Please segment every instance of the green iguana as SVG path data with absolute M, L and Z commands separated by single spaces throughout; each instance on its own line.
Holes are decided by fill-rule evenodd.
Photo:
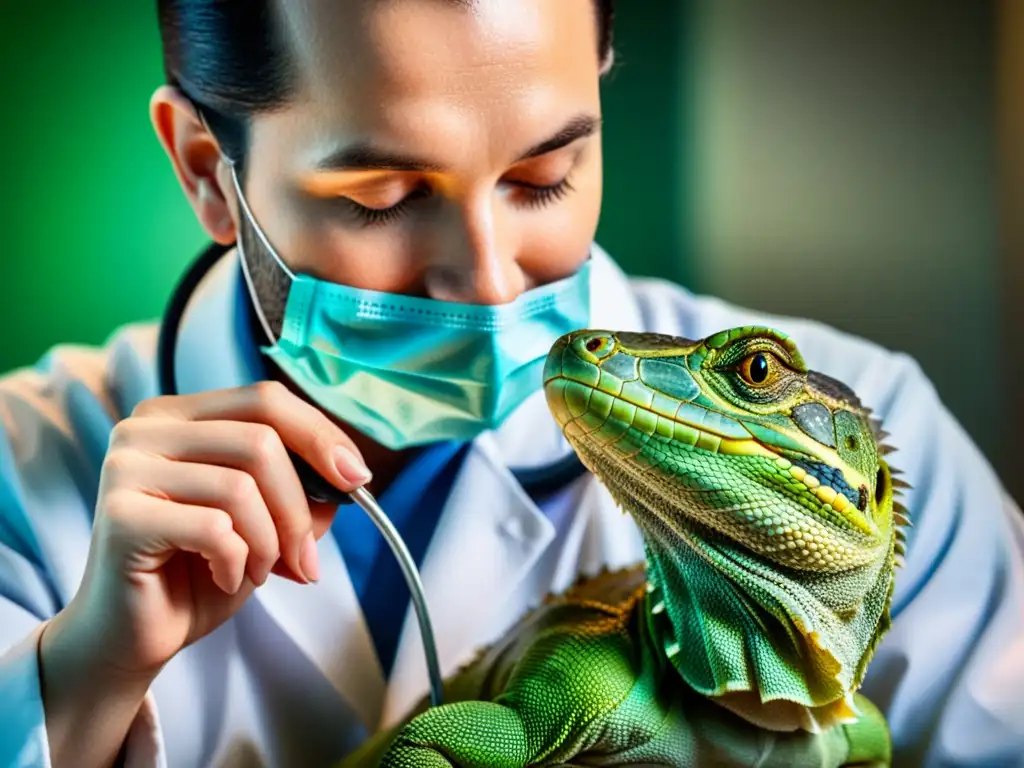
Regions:
M 559 339 L 548 356 L 544 377 L 548 404 L 574 451 L 642 530 L 647 565 L 581 580 L 564 594 L 550 597 L 445 684 L 446 704 L 429 710 L 423 702 L 408 722 L 372 739 L 345 764 L 389 766 L 476 766 L 517 768 L 526 765 L 809 766 L 890 765 L 891 745 L 884 717 L 857 692 L 877 644 L 889 626 L 889 607 L 907 519 L 892 495 L 902 486 L 881 456 L 889 452 L 879 423 L 844 384 L 808 369 L 795 345 L 784 335 L 768 328 L 746 327 L 723 332 L 698 342 L 656 334 L 580 331 Z

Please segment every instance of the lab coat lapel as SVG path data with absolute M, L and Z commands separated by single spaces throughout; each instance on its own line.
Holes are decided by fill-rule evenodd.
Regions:
M 319 583 L 303 585 L 272 575 L 254 594 L 267 612 L 315 664 L 357 714 L 365 726 L 372 731 L 377 727 L 385 692 L 385 679 L 345 565 L 332 535 L 327 533 L 319 542 L 318 551 L 321 568 L 321 577 Z
M 369 729 L 375 728 L 382 706 L 385 683 L 359 603 L 333 536 L 325 535 L 318 544 L 322 580 L 316 585 L 300 585 L 272 574 L 253 594 L 268 614 L 327 678 Z M 224 256 L 198 286 L 182 320 L 175 357 L 178 386 L 182 394 L 245 385 L 258 379 L 251 347 L 247 350 L 240 322 L 245 310 L 245 296 L 236 254 L 232 252 Z

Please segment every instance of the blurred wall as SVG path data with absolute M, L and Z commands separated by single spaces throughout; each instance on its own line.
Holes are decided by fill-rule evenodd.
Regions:
M 1006 467 L 1005 476 L 1012 493 L 1024 505 L 1024 354 L 1024 4 L 1018 0 L 1000 0 L 998 25 L 999 33 L 999 157 L 1002 231 L 1001 302 L 1004 339 L 1001 354 L 1007 384 L 1002 449 Z
M 933 380 L 942 398 L 1007 478 L 1014 458 L 1000 450 L 1008 402 L 1003 356 L 1009 332 L 1001 323 L 995 124 L 995 4 L 981 1 L 865 0 L 855 3 L 823 3 L 813 0 L 764 3 L 741 0 L 696 0 L 688 21 L 698 29 L 691 61 L 693 138 L 691 157 L 695 263 L 691 267 L 694 287 L 749 306 L 815 318 L 914 355 Z
M 697 190 L 690 182 L 693 171 L 692 132 L 696 125 L 692 93 L 695 80 L 691 66 L 692 38 L 701 31 L 691 18 L 695 0 L 644 2 L 617 1 L 615 29 L 615 63 L 602 85 L 604 182 L 602 214 L 596 240 L 631 273 L 659 276 L 685 284 L 692 283 L 694 263 L 693 195 Z
M 60 342 L 100 343 L 120 323 L 153 316 L 161 310 L 176 277 L 204 239 L 155 137 L 148 118 L 148 97 L 162 81 L 154 0 L 60 0 L 51 3 L 0 1 L 0 168 L 3 174 L 0 230 L 4 237 L 2 261 L 9 269 L 0 285 L 0 325 L 5 331 L 0 346 L 0 370 L 34 362 L 50 345 Z

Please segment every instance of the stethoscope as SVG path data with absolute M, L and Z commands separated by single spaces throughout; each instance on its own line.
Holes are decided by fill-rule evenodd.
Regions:
M 434 707 L 442 704 L 443 685 L 432 626 L 418 569 L 402 538 L 372 494 L 362 487 L 347 495 L 330 484 L 299 456 L 290 451 L 290 456 L 307 496 L 313 501 L 343 504 L 350 498 L 368 515 L 381 533 L 398 562 L 410 592 L 423 643 L 429 677 L 431 702 Z M 178 394 L 174 365 L 174 358 L 179 328 L 189 300 L 204 277 L 231 247 L 211 242 L 193 262 L 179 281 L 172 293 L 159 330 L 156 364 L 159 390 L 164 395 Z M 523 489 L 532 499 L 537 500 L 565 487 L 587 471 L 573 451 L 567 456 L 549 465 L 533 468 L 511 469 L 512 473 Z

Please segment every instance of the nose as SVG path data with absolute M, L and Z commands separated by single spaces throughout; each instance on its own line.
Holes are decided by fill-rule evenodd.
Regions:
M 438 300 L 483 305 L 497 305 L 512 302 L 527 288 L 527 281 L 517 261 L 518 239 L 508 228 L 502 227 L 496 219 L 493 202 L 481 199 L 464 205 L 446 221 L 442 222 L 440 235 L 435 242 L 435 253 L 424 277 L 427 295 Z

